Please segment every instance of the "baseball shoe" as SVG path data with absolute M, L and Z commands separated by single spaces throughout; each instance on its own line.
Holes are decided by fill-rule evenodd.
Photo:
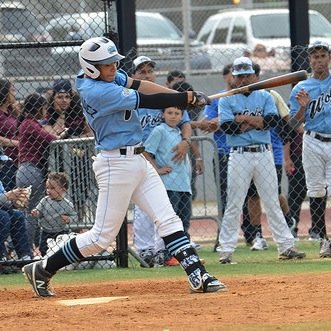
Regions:
M 320 247 L 320 257 L 323 258 L 331 257 L 331 241 L 325 238 L 321 240 Z
M 222 291 L 226 291 L 227 287 L 216 278 L 208 273 L 203 273 L 205 274 L 201 275 L 201 269 L 197 269 L 189 275 L 189 281 L 190 287 L 192 292 L 199 293 L 205 293 Z
M 294 247 L 292 247 L 283 252 L 284 253 L 279 254 L 279 259 L 282 260 L 297 259 L 301 259 L 305 257 L 307 255 L 303 252 L 301 252 L 297 251 Z
M 139 256 L 151 269 L 154 265 L 154 254 L 152 250 L 142 250 L 139 254 Z M 145 266 L 141 264 L 139 265 L 144 268 L 145 268 Z
M 220 257 L 219 262 L 222 264 L 231 264 L 232 260 L 232 253 L 224 252 L 222 253 L 220 253 Z
M 52 290 L 50 284 L 50 282 L 52 275 L 44 269 L 42 265 L 42 261 L 38 261 L 38 262 L 31 263 L 26 265 L 22 268 L 22 271 L 32 286 L 33 290 L 37 296 L 44 297 L 54 296 L 55 294 Z
M 265 239 L 261 237 L 260 233 L 257 233 L 255 239 L 253 240 L 253 244 L 251 248 L 252 251 L 261 251 L 266 250 L 268 249 L 268 245 Z

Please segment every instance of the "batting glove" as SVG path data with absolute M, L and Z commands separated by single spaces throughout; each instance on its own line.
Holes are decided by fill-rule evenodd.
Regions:
M 193 98 L 191 102 L 190 103 L 191 106 L 196 107 L 203 107 L 211 104 L 211 99 L 202 92 L 194 91 L 193 94 Z

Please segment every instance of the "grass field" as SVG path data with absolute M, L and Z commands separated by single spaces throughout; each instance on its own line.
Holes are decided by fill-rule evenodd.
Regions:
M 222 265 L 218 262 L 218 253 L 212 251 L 212 245 L 205 244 L 199 251 L 199 255 L 206 261 L 206 267 L 210 273 L 220 276 L 257 275 L 267 275 L 297 273 L 322 272 L 328 271 L 331 272 L 331 259 L 323 259 L 319 258 L 319 242 L 313 241 L 302 240 L 296 244 L 297 248 L 306 252 L 307 257 L 303 260 L 289 261 L 278 261 L 276 246 L 269 242 L 269 249 L 264 251 L 254 252 L 250 251 L 250 248 L 243 244 L 239 244 L 234 255 L 234 260 L 238 264 Z M 183 270 L 179 267 L 153 268 L 148 269 L 140 267 L 138 262 L 131 256 L 129 256 L 129 268 L 99 269 L 86 270 L 64 271 L 59 272 L 54 279 L 54 283 L 74 283 L 78 281 L 91 282 L 115 280 L 119 280 L 155 278 L 175 278 L 185 276 Z M 26 285 L 25 279 L 20 274 L 0 275 L 0 287 Z

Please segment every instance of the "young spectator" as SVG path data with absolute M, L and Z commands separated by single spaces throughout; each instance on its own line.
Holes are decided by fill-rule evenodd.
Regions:
M 17 126 L 17 119 L 16 115 L 13 110 L 16 102 L 16 91 L 14 86 L 9 80 L 5 79 L 0 79 L 0 145 L 3 146 L 4 152 L 7 155 L 12 159 L 5 163 L 0 173 L 0 177 L 6 190 L 8 191 L 13 189 L 15 186 L 15 176 L 18 166 L 18 149 Z
M 183 162 L 177 163 L 172 160 L 172 148 L 182 140 L 181 132 L 178 126 L 182 118 L 183 110 L 175 107 L 170 107 L 163 110 L 164 122 L 154 128 L 145 142 L 145 157 L 150 161 L 161 177 L 167 191 L 171 203 L 176 213 L 183 222 L 184 233 L 190 238 L 189 232 L 190 220 L 192 212 L 191 189 L 191 168 L 188 154 Z
M 59 172 L 61 173 L 49 173 L 47 177 L 46 186 L 47 197 L 46 195 L 31 212 L 31 216 L 38 219 L 38 223 L 41 229 L 39 248 L 41 256 L 45 256 L 48 250 L 47 239 L 51 238 L 56 240 L 57 236 L 63 234 L 68 234 L 69 232 L 68 224 L 77 221 L 77 214 L 72 204 L 65 196 L 69 187 L 69 180 L 66 174 Z
M 25 187 L 32 186 L 31 196 L 27 210 L 29 215 L 33 207 L 34 209 L 44 195 L 45 189 L 45 179 L 47 172 L 47 149 L 52 141 L 63 138 L 65 133 L 59 136 L 51 134 L 45 130 L 39 122 L 44 118 L 46 111 L 47 103 L 45 98 L 38 94 L 34 93 L 27 96 L 24 102 L 22 115 L 18 118 L 19 160 L 19 167 L 16 174 L 16 183 L 18 187 Z M 39 234 L 37 221 L 28 216 L 27 226 L 30 246 L 39 246 L 38 232 Z
M 253 178 L 266 211 L 268 222 L 278 247 L 279 259 L 292 259 L 305 257 L 305 253 L 297 251 L 294 247 L 294 239 L 287 225 L 279 204 L 278 195 L 278 182 L 271 149 L 271 142 L 269 129 L 278 123 L 278 113 L 272 97 L 268 91 L 255 91 L 249 94 L 239 94 L 220 99 L 218 104 L 220 127 L 226 133 L 227 143 L 231 148 L 228 166 L 227 204 L 221 226 L 219 238 L 220 246 L 220 263 L 232 263 L 232 256 L 237 243 L 239 232 L 240 214 L 248 189 Z M 249 58 L 241 57 L 234 60 L 233 67 L 234 84 L 239 87 L 253 83 L 256 79 L 253 64 Z
M 0 261 L 6 261 L 8 257 L 5 242 L 9 235 L 11 239 L 16 253 L 19 259 L 24 260 L 31 260 L 32 253 L 28 243 L 28 239 L 26 225 L 26 219 L 24 213 L 17 208 L 27 205 L 29 196 L 28 191 L 23 188 L 16 188 L 10 191 L 6 191 L 0 179 Z M 10 161 L 10 158 L 4 154 L 2 148 L 0 148 L 0 170 L 6 162 Z
M 308 47 L 308 57 L 309 63 L 312 69 L 312 75 L 306 80 L 298 83 L 292 90 L 290 97 L 291 118 L 290 122 L 293 127 L 298 128 L 304 121 L 303 151 L 302 155 L 310 206 L 310 210 L 312 221 L 312 226 L 310 230 L 310 237 L 321 240 L 320 253 L 320 258 L 331 257 L 331 244 L 326 229 L 326 222 L 325 218 L 327 201 L 327 197 L 331 195 L 331 116 L 330 90 L 331 82 L 331 76 L 329 68 L 331 59 L 331 52 L 329 44 L 321 41 L 317 41 Z

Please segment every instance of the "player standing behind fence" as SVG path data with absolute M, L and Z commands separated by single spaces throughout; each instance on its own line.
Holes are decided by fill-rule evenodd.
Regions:
M 140 107 L 160 109 L 173 106 L 186 107 L 190 104 L 200 107 L 208 103 L 209 99 L 202 92 L 167 93 L 168 89 L 159 85 L 146 81 L 134 80 L 128 77 L 124 71 L 117 69 L 119 63 L 124 57 L 119 54 L 114 43 L 107 38 L 99 37 L 89 39 L 82 44 L 79 53 L 79 60 L 84 72 L 79 74 L 76 81 L 77 89 L 80 94 L 86 118 L 95 136 L 97 155 L 93 164 L 99 192 L 95 222 L 92 228 L 67 242 L 63 247 L 47 259 L 24 266 L 22 270 L 27 277 L 35 293 L 39 296 L 45 297 L 54 295 L 50 287 L 50 279 L 60 268 L 106 249 L 116 238 L 124 219 L 131 200 L 147 213 L 156 225 L 158 231 L 170 253 L 178 260 L 187 274 L 190 287 L 194 292 L 213 292 L 226 289 L 225 285 L 209 274 L 201 263 L 196 252 L 191 246 L 189 240 L 183 231 L 182 222 L 173 210 L 162 181 L 154 168 L 141 153 L 145 150 L 141 143 L 143 135 L 139 119 L 136 110 Z
M 77 222 L 77 214 L 71 201 L 68 200 L 65 196 L 69 187 L 69 181 L 68 176 L 64 173 L 57 173 L 49 173 L 46 182 L 46 190 L 47 194 L 31 212 L 32 217 L 38 218 L 38 222 L 41 229 L 39 248 L 41 255 L 45 256 L 48 250 L 47 239 L 51 238 L 56 240 L 57 236 L 63 234 L 67 234 L 69 231 L 68 224 Z
M 227 143 L 231 148 L 228 166 L 227 202 L 225 212 L 222 220 L 219 238 L 220 246 L 220 263 L 231 263 L 233 253 L 238 241 L 240 222 L 240 216 L 245 198 L 252 179 L 253 179 L 266 211 L 267 218 L 273 237 L 277 244 L 280 259 L 305 258 L 305 253 L 296 251 L 294 247 L 294 239 L 287 225 L 279 204 L 278 195 L 278 182 L 272 153 L 269 128 L 277 125 L 279 119 L 273 98 L 269 92 L 261 90 L 250 93 L 239 94 L 223 98 L 220 98 L 218 107 L 219 113 L 220 128 L 226 133 Z M 241 57 L 234 60 L 233 66 L 234 84 L 239 87 L 255 82 L 256 77 L 252 62 L 248 57 Z
M 319 236 L 321 238 L 320 257 L 331 257 L 331 244 L 328 238 L 326 230 L 325 216 L 327 200 L 327 196 L 331 196 L 331 85 L 331 76 L 329 68 L 331 58 L 329 44 L 319 41 L 317 41 L 308 47 L 308 57 L 312 72 L 311 77 L 304 81 L 298 83 L 293 89 L 290 95 L 291 121 L 293 127 L 297 128 L 303 122 L 305 122 L 304 128 L 305 132 L 303 138 L 303 165 L 306 177 L 307 189 L 307 193 L 310 203 L 310 211 L 312 219 L 311 237 Z
M 189 233 L 190 220 L 192 212 L 192 203 L 191 198 L 192 194 L 191 185 L 191 167 L 188 155 L 186 155 L 185 159 L 180 163 L 172 161 L 172 150 L 182 139 L 181 132 L 177 125 L 181 120 L 184 111 L 175 107 L 170 107 L 163 110 L 164 122 L 154 128 L 145 142 L 145 149 L 144 156 L 150 161 L 161 177 L 167 191 L 168 196 L 173 207 L 176 213 L 183 222 L 184 233 L 190 238 Z

